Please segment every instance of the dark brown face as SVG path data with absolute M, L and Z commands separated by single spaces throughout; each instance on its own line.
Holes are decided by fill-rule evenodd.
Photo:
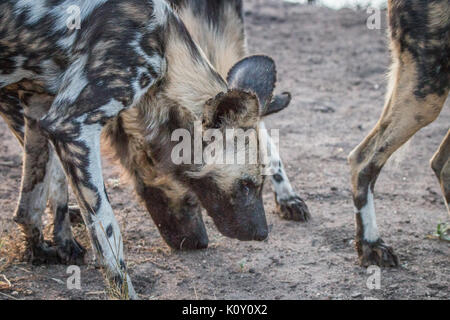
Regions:
M 201 214 L 201 208 L 197 203 L 196 199 L 189 194 L 183 195 L 178 198 L 169 198 L 162 189 L 147 186 L 143 186 L 137 190 L 147 209 L 151 215 L 161 235 L 169 246 L 174 249 L 181 250 L 203 249 L 207 247 L 208 243 L 208 238 Z
M 253 179 L 238 179 L 234 181 L 231 190 L 226 191 L 218 185 L 217 180 L 208 177 L 192 181 L 191 186 L 198 197 L 203 206 L 207 211 L 208 215 L 211 216 L 218 230 L 225 236 L 243 241 L 250 241 L 252 240 L 261 241 L 266 239 L 268 235 L 268 228 L 262 198 L 262 183 L 255 183 Z
M 235 65 L 230 72 L 227 80 L 229 88 L 204 102 L 202 117 L 181 110 L 191 110 L 191 106 L 183 106 L 163 95 L 164 99 L 156 102 L 165 108 L 169 105 L 174 105 L 161 126 L 149 133 L 148 144 L 148 153 L 152 155 L 152 161 L 159 169 L 170 175 L 188 190 L 193 192 L 223 235 L 245 241 L 256 240 L 261 241 L 267 238 L 268 230 L 262 198 L 263 177 L 259 146 L 259 125 L 261 118 L 286 108 L 290 101 L 290 93 L 274 97 L 273 92 L 276 80 L 274 63 L 272 59 L 262 56 L 253 56 L 245 59 Z M 196 216 L 180 223 L 173 220 L 166 222 L 168 226 L 181 225 L 178 231 L 170 229 L 167 233 L 159 226 L 161 233 L 166 235 L 179 233 L 190 237 L 196 241 L 204 232 Z M 212 148 L 216 154 L 228 155 L 233 151 L 233 161 L 229 162 L 227 157 L 226 161 L 209 162 L 205 156 Z M 203 145 L 201 163 L 196 162 L 197 153 L 195 136 L 198 132 L 195 126 L 195 121 L 199 123 Z M 156 222 L 157 218 L 153 212 L 157 199 L 151 199 L 155 192 L 146 190 L 141 197 L 148 203 L 148 208 Z M 178 141 L 173 139 L 173 132 L 180 128 L 189 133 L 188 137 Z M 228 149 L 229 142 L 236 143 L 234 149 Z M 184 159 L 174 161 L 174 155 L 180 156 Z M 228 137 L 229 130 L 234 131 L 234 136 Z M 222 153 L 216 153 L 217 148 L 222 148 Z M 198 230 L 197 234 L 192 234 L 192 230 Z M 166 220 L 166 215 L 160 215 Z

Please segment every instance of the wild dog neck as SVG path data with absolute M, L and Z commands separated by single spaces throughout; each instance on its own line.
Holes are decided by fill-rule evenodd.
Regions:
M 248 55 L 245 37 L 244 25 L 242 17 L 242 3 L 239 1 L 205 1 L 187 0 L 178 9 L 178 13 L 193 39 L 200 47 L 207 57 L 209 61 L 223 78 L 226 78 L 229 71 L 234 64 Z
M 166 97 L 178 103 L 182 107 L 187 108 L 198 117 L 202 114 L 205 102 L 220 93 L 227 91 L 227 84 L 210 63 L 200 47 L 193 41 L 191 36 L 183 23 L 174 13 L 168 19 L 165 56 L 167 63 L 167 72 L 164 81 L 162 91 Z

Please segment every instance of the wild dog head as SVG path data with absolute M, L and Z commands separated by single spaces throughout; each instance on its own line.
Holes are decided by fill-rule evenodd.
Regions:
M 202 204 L 213 219 L 220 232 L 226 236 L 243 240 L 264 240 L 268 234 L 267 226 L 262 198 L 262 192 L 265 175 L 261 156 L 259 126 L 262 117 L 281 110 L 286 107 L 290 99 L 289 95 L 281 96 L 272 102 L 273 91 L 275 86 L 276 76 L 275 64 L 272 59 L 264 56 L 253 56 L 240 61 L 231 69 L 227 77 L 228 91 L 220 93 L 205 103 L 202 124 L 204 131 L 213 130 L 223 137 L 222 163 L 218 164 L 205 163 L 200 167 L 186 171 L 184 175 L 192 189 L 196 192 Z M 204 151 L 207 156 L 206 150 L 214 143 L 205 142 Z M 233 147 L 229 149 L 230 141 Z
M 271 58 L 263 56 L 252 56 L 239 61 L 230 71 L 221 91 L 215 94 L 201 104 L 201 113 L 196 113 L 192 106 L 183 104 L 183 99 L 172 100 L 175 95 L 170 94 L 170 88 L 154 102 L 155 110 L 165 109 L 164 130 L 159 129 L 154 131 L 149 131 L 146 137 L 149 153 L 155 164 L 175 177 L 194 192 L 215 223 L 220 232 L 226 236 L 243 240 L 263 240 L 267 237 L 268 231 L 262 199 L 262 191 L 264 179 L 263 168 L 259 152 L 259 124 L 262 117 L 281 110 L 289 104 L 290 97 L 287 93 L 272 100 L 276 79 L 275 64 Z M 185 162 L 176 162 L 173 157 L 179 152 L 180 138 L 173 139 L 173 133 L 180 128 L 189 134 L 186 148 L 182 149 L 183 157 L 189 154 Z M 213 150 L 213 158 L 221 153 L 222 158 L 216 158 L 212 161 L 207 161 L 208 151 Z M 198 124 L 201 128 L 201 145 L 199 150 L 197 144 Z M 223 139 L 220 144 L 216 139 Z M 230 139 L 233 145 L 230 150 Z
M 229 237 L 245 240 L 262 240 L 267 237 L 268 231 L 262 200 L 263 174 L 263 165 L 259 158 L 259 124 L 262 117 L 281 110 L 289 104 L 291 95 L 285 94 L 272 98 L 276 80 L 276 68 L 272 59 L 265 56 L 254 56 L 243 59 L 235 64 L 230 70 L 225 80 L 215 69 L 199 46 L 194 42 L 184 24 L 175 16 L 170 16 L 165 35 L 165 57 L 167 64 L 167 72 L 158 85 L 151 89 L 138 106 L 138 115 L 125 117 L 126 111 L 121 117 L 126 135 L 136 135 L 139 146 L 131 148 L 137 150 L 146 165 L 128 165 L 127 170 L 135 177 L 146 176 L 145 167 L 154 167 L 156 171 L 174 179 L 195 193 L 201 204 L 213 219 L 220 232 Z M 201 127 L 202 132 L 216 132 L 226 140 L 228 130 L 250 132 L 250 137 L 245 138 L 240 150 L 232 148 L 236 152 L 232 156 L 247 155 L 256 155 L 257 159 L 254 163 L 247 160 L 217 163 L 206 161 L 202 154 L 215 143 L 214 139 L 205 139 L 201 133 L 200 150 L 196 150 L 196 125 Z M 188 134 L 189 156 L 187 161 L 180 162 L 174 161 L 173 155 L 181 140 L 173 138 L 173 134 L 181 129 Z M 223 156 L 230 150 L 224 142 L 221 149 Z M 146 179 L 139 179 L 144 185 L 152 183 Z M 145 192 L 139 195 L 147 204 Z M 130 157 L 131 154 L 121 153 L 119 157 Z M 200 151 L 200 161 L 195 161 Z

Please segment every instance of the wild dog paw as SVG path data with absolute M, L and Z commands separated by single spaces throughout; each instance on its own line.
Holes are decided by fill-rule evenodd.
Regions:
M 43 242 L 29 246 L 28 250 L 29 254 L 29 258 L 30 262 L 34 265 L 53 264 L 59 264 L 59 259 L 56 247 L 51 245 L 51 243 L 47 241 L 43 241 Z
M 359 264 L 364 267 L 375 265 L 382 267 L 399 267 L 399 260 L 393 249 L 385 244 L 383 240 L 381 239 L 373 243 L 368 242 L 364 240 L 360 240 L 356 239 L 356 247 L 358 252 L 359 258 Z
M 57 246 L 57 251 L 59 262 L 60 264 L 73 265 L 81 265 L 85 264 L 85 259 L 86 249 L 74 239 L 69 239 L 71 240 L 66 240 L 61 244 Z
M 277 206 L 276 213 L 283 219 L 304 222 L 306 222 L 311 219 L 311 216 L 308 208 L 306 204 L 298 195 L 294 195 L 284 199 L 277 199 L 277 195 L 275 193 L 275 199 Z
M 36 244 L 29 248 L 29 259 L 33 265 L 52 265 L 56 264 L 77 265 L 81 265 L 85 263 L 84 258 L 87 251 L 74 239 L 70 240 L 66 240 L 63 245 L 55 245 L 48 241 L 44 241 L 40 244 Z

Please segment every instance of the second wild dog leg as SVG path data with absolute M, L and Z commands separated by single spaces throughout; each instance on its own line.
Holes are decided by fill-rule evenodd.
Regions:
M 351 168 L 354 204 L 356 208 L 356 247 L 361 265 L 397 266 L 399 262 L 392 249 L 385 244 L 381 238 L 377 227 L 373 197 L 376 180 L 382 168 L 391 155 L 419 130 L 435 120 L 440 112 L 448 94 L 448 87 L 443 94 L 434 93 L 428 94 L 424 97 L 417 95 L 416 89 L 418 81 L 415 62 L 410 54 L 405 52 L 395 61 L 391 78 L 392 84 L 387 104 L 379 121 L 375 127 L 365 139 L 349 156 L 349 161 Z
M 25 107 L 24 160 L 20 195 L 18 204 L 14 218 L 14 221 L 20 225 L 25 236 L 27 245 L 30 251 L 31 257 L 31 261 L 36 264 L 47 263 L 58 263 L 58 257 L 56 249 L 44 240 L 42 218 L 46 205 L 50 175 L 48 173 L 51 167 L 52 150 L 46 139 L 40 131 L 36 120 L 32 119 L 31 115 L 26 114 L 29 109 Z M 33 109 L 35 112 L 39 109 L 45 109 L 46 105 L 35 105 Z
M 425 1 L 411 1 L 399 0 L 389 2 L 388 12 L 390 29 L 391 51 L 393 61 L 386 105 L 376 126 L 364 140 L 349 156 L 354 204 L 356 208 L 356 247 L 361 265 L 397 266 L 399 262 L 392 249 L 383 242 L 378 231 L 376 220 L 373 195 L 376 180 L 382 168 L 391 155 L 419 130 L 434 121 L 438 116 L 448 95 L 450 84 L 450 32 L 449 34 L 450 21 L 444 12 L 449 12 L 450 4 L 447 0 Z
M 440 146 L 438 150 L 434 156 L 431 161 L 431 165 L 440 183 L 448 211 L 450 215 L 450 129 Z
M 55 178 L 55 170 L 59 164 L 55 156 L 53 149 L 37 125 L 37 120 L 47 112 L 54 98 L 44 94 L 38 94 L 31 92 L 19 91 L 19 97 L 24 110 L 25 122 L 24 168 L 23 173 L 20 199 L 15 219 L 22 227 L 28 240 L 32 255 L 33 263 L 50 263 L 83 264 L 85 251 L 73 237 L 68 219 L 67 202 L 67 184 L 60 185 L 57 190 L 50 190 L 50 199 L 65 195 L 54 213 L 54 247 L 43 241 L 41 215 L 45 210 L 50 188 Z
M 50 175 L 48 184 L 50 189 L 48 193 L 49 201 L 54 217 L 54 244 L 62 244 L 56 248 L 58 252 L 60 262 L 80 264 L 83 260 L 84 250 L 73 238 L 70 227 L 70 220 L 67 224 L 66 218 L 61 215 L 67 205 L 64 201 L 68 201 L 68 189 L 64 174 L 55 155 L 52 158 L 51 169 L 45 172 Z M 24 109 L 32 107 L 35 114 L 40 109 L 42 112 L 50 107 L 51 102 L 46 95 L 33 96 L 35 92 L 27 92 L 26 96 L 22 90 L 21 94 L 22 98 L 25 96 L 28 103 L 32 103 L 38 105 L 37 109 L 34 109 L 35 106 L 26 106 L 25 101 L 21 101 L 19 95 L 19 87 L 22 85 L 26 86 L 26 83 L 19 84 L 4 88 L 0 92 L 0 114 L 5 118 L 6 122 L 13 133 L 17 138 L 22 147 L 24 147 L 25 124 Z M 34 131 L 35 127 L 28 130 Z M 47 106 L 41 104 L 43 103 L 48 104 Z M 37 135 L 42 136 L 38 131 Z M 58 202 L 57 206 L 53 205 Z M 66 239 L 63 241 L 59 240 Z
M 130 280 L 127 276 L 123 253 L 123 241 L 118 224 L 114 216 L 105 188 L 102 174 L 100 152 L 100 135 L 102 126 L 96 123 L 86 124 L 86 118 L 81 117 L 67 118 L 51 110 L 49 115 L 41 120 L 41 125 L 47 133 L 56 150 L 76 196 L 98 260 L 105 266 L 106 276 L 112 287 L 121 292 L 124 287 L 128 296 L 135 299 L 135 293 Z M 91 119 L 96 116 L 91 113 Z

